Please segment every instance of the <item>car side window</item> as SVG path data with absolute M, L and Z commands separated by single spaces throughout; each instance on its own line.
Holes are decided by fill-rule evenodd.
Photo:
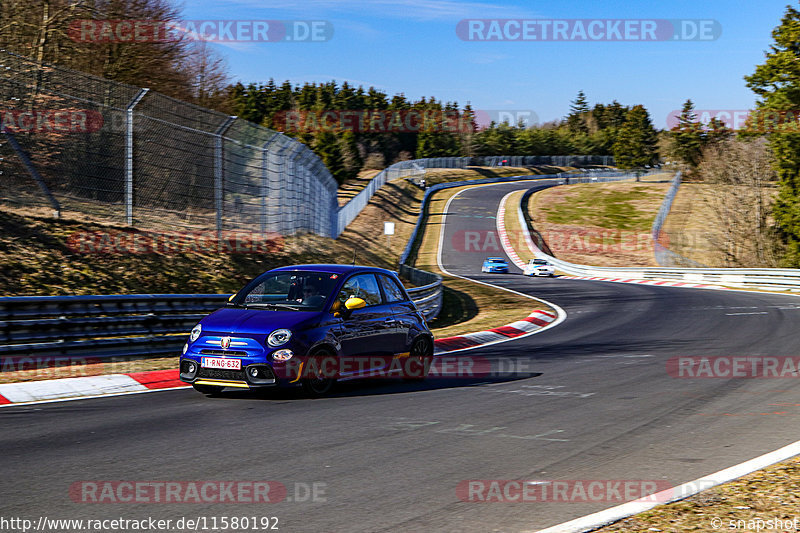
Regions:
M 373 273 L 355 275 L 347 280 L 344 285 L 337 298 L 343 305 L 346 300 L 351 297 L 361 298 L 365 301 L 367 306 L 378 305 L 382 303 L 381 293 L 376 279 Z
M 379 278 L 381 282 L 387 302 L 391 303 L 394 302 L 398 302 L 406 300 L 406 298 L 402 290 L 398 285 L 396 281 L 388 276 L 380 274 Z

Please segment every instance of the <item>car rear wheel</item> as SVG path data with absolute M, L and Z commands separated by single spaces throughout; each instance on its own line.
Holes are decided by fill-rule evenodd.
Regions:
M 325 375 L 325 369 L 330 367 L 325 364 L 325 360 L 331 358 L 337 358 L 334 354 L 327 350 L 320 350 L 310 357 L 303 372 L 310 372 L 310 375 L 301 380 L 302 387 L 306 394 L 312 397 L 321 397 L 331 392 L 335 385 L 336 381 L 335 377 Z
M 193 388 L 197 391 L 204 394 L 211 395 L 219 394 L 223 389 L 224 387 L 220 386 L 206 385 L 193 384 Z
M 420 336 L 413 342 L 410 352 L 406 375 L 403 377 L 407 381 L 421 381 L 427 379 L 428 370 L 433 359 L 433 344 L 430 338 L 426 336 Z

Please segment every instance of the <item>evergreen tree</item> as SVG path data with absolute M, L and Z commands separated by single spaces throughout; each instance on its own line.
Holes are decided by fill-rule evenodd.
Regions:
M 313 149 L 331 173 L 338 183 L 343 183 L 349 176 L 345 164 L 344 158 L 337 139 L 333 133 L 328 131 L 324 131 L 317 134 L 314 139 Z
M 567 124 L 571 132 L 578 133 L 588 134 L 589 131 L 586 122 L 586 118 L 589 113 L 588 101 L 582 89 L 578 94 L 575 100 L 570 103 L 570 112 L 567 118 Z
M 767 53 L 765 62 L 757 66 L 753 74 L 745 77 L 748 86 L 758 97 L 757 110 L 761 112 L 772 110 L 783 112 L 800 108 L 800 13 L 794 7 L 788 6 L 779 26 L 772 31 L 773 43 Z M 775 157 L 775 164 L 779 179 L 779 191 L 773 212 L 786 252 L 783 262 L 785 266 L 800 267 L 800 133 L 796 133 L 796 122 L 781 125 L 768 135 L 769 145 Z
M 687 99 L 678 118 L 678 123 L 671 130 L 671 136 L 673 141 L 674 151 L 675 155 L 692 168 L 696 168 L 701 161 L 704 144 L 703 140 L 703 128 L 694 111 L 694 105 L 691 99 Z
M 625 122 L 620 129 L 619 134 L 613 148 L 617 166 L 621 168 L 635 168 L 655 164 L 658 160 L 657 133 L 651 122 L 648 112 L 642 105 L 636 105 L 628 111 Z

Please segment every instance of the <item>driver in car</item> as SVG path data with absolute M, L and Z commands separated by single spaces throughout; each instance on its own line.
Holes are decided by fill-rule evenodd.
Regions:
M 321 304 L 324 299 L 324 296 L 320 295 L 318 289 L 313 285 L 306 285 L 303 289 L 303 298 L 297 300 L 302 302 L 302 304 L 307 305 L 317 306 Z

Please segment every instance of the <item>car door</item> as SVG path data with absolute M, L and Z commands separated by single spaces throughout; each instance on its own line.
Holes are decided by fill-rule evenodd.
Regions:
M 350 370 L 347 374 L 358 374 L 357 368 L 375 368 L 380 360 L 388 360 L 393 353 L 392 338 L 394 331 L 394 318 L 391 304 L 385 303 L 374 272 L 352 275 L 345 283 L 336 298 L 340 303 L 340 309 L 344 309 L 344 303 L 351 297 L 362 298 L 366 304 L 365 308 L 342 311 L 342 331 L 340 339 L 342 355 L 350 360 L 363 358 L 369 361 L 369 367 L 348 364 Z
M 396 280 L 391 277 L 384 274 L 378 274 L 384 294 L 384 298 L 387 303 L 391 305 L 394 318 L 394 329 L 391 334 L 392 340 L 392 349 L 395 354 L 407 354 L 410 349 L 410 332 L 418 320 L 416 307 L 410 300 Z

